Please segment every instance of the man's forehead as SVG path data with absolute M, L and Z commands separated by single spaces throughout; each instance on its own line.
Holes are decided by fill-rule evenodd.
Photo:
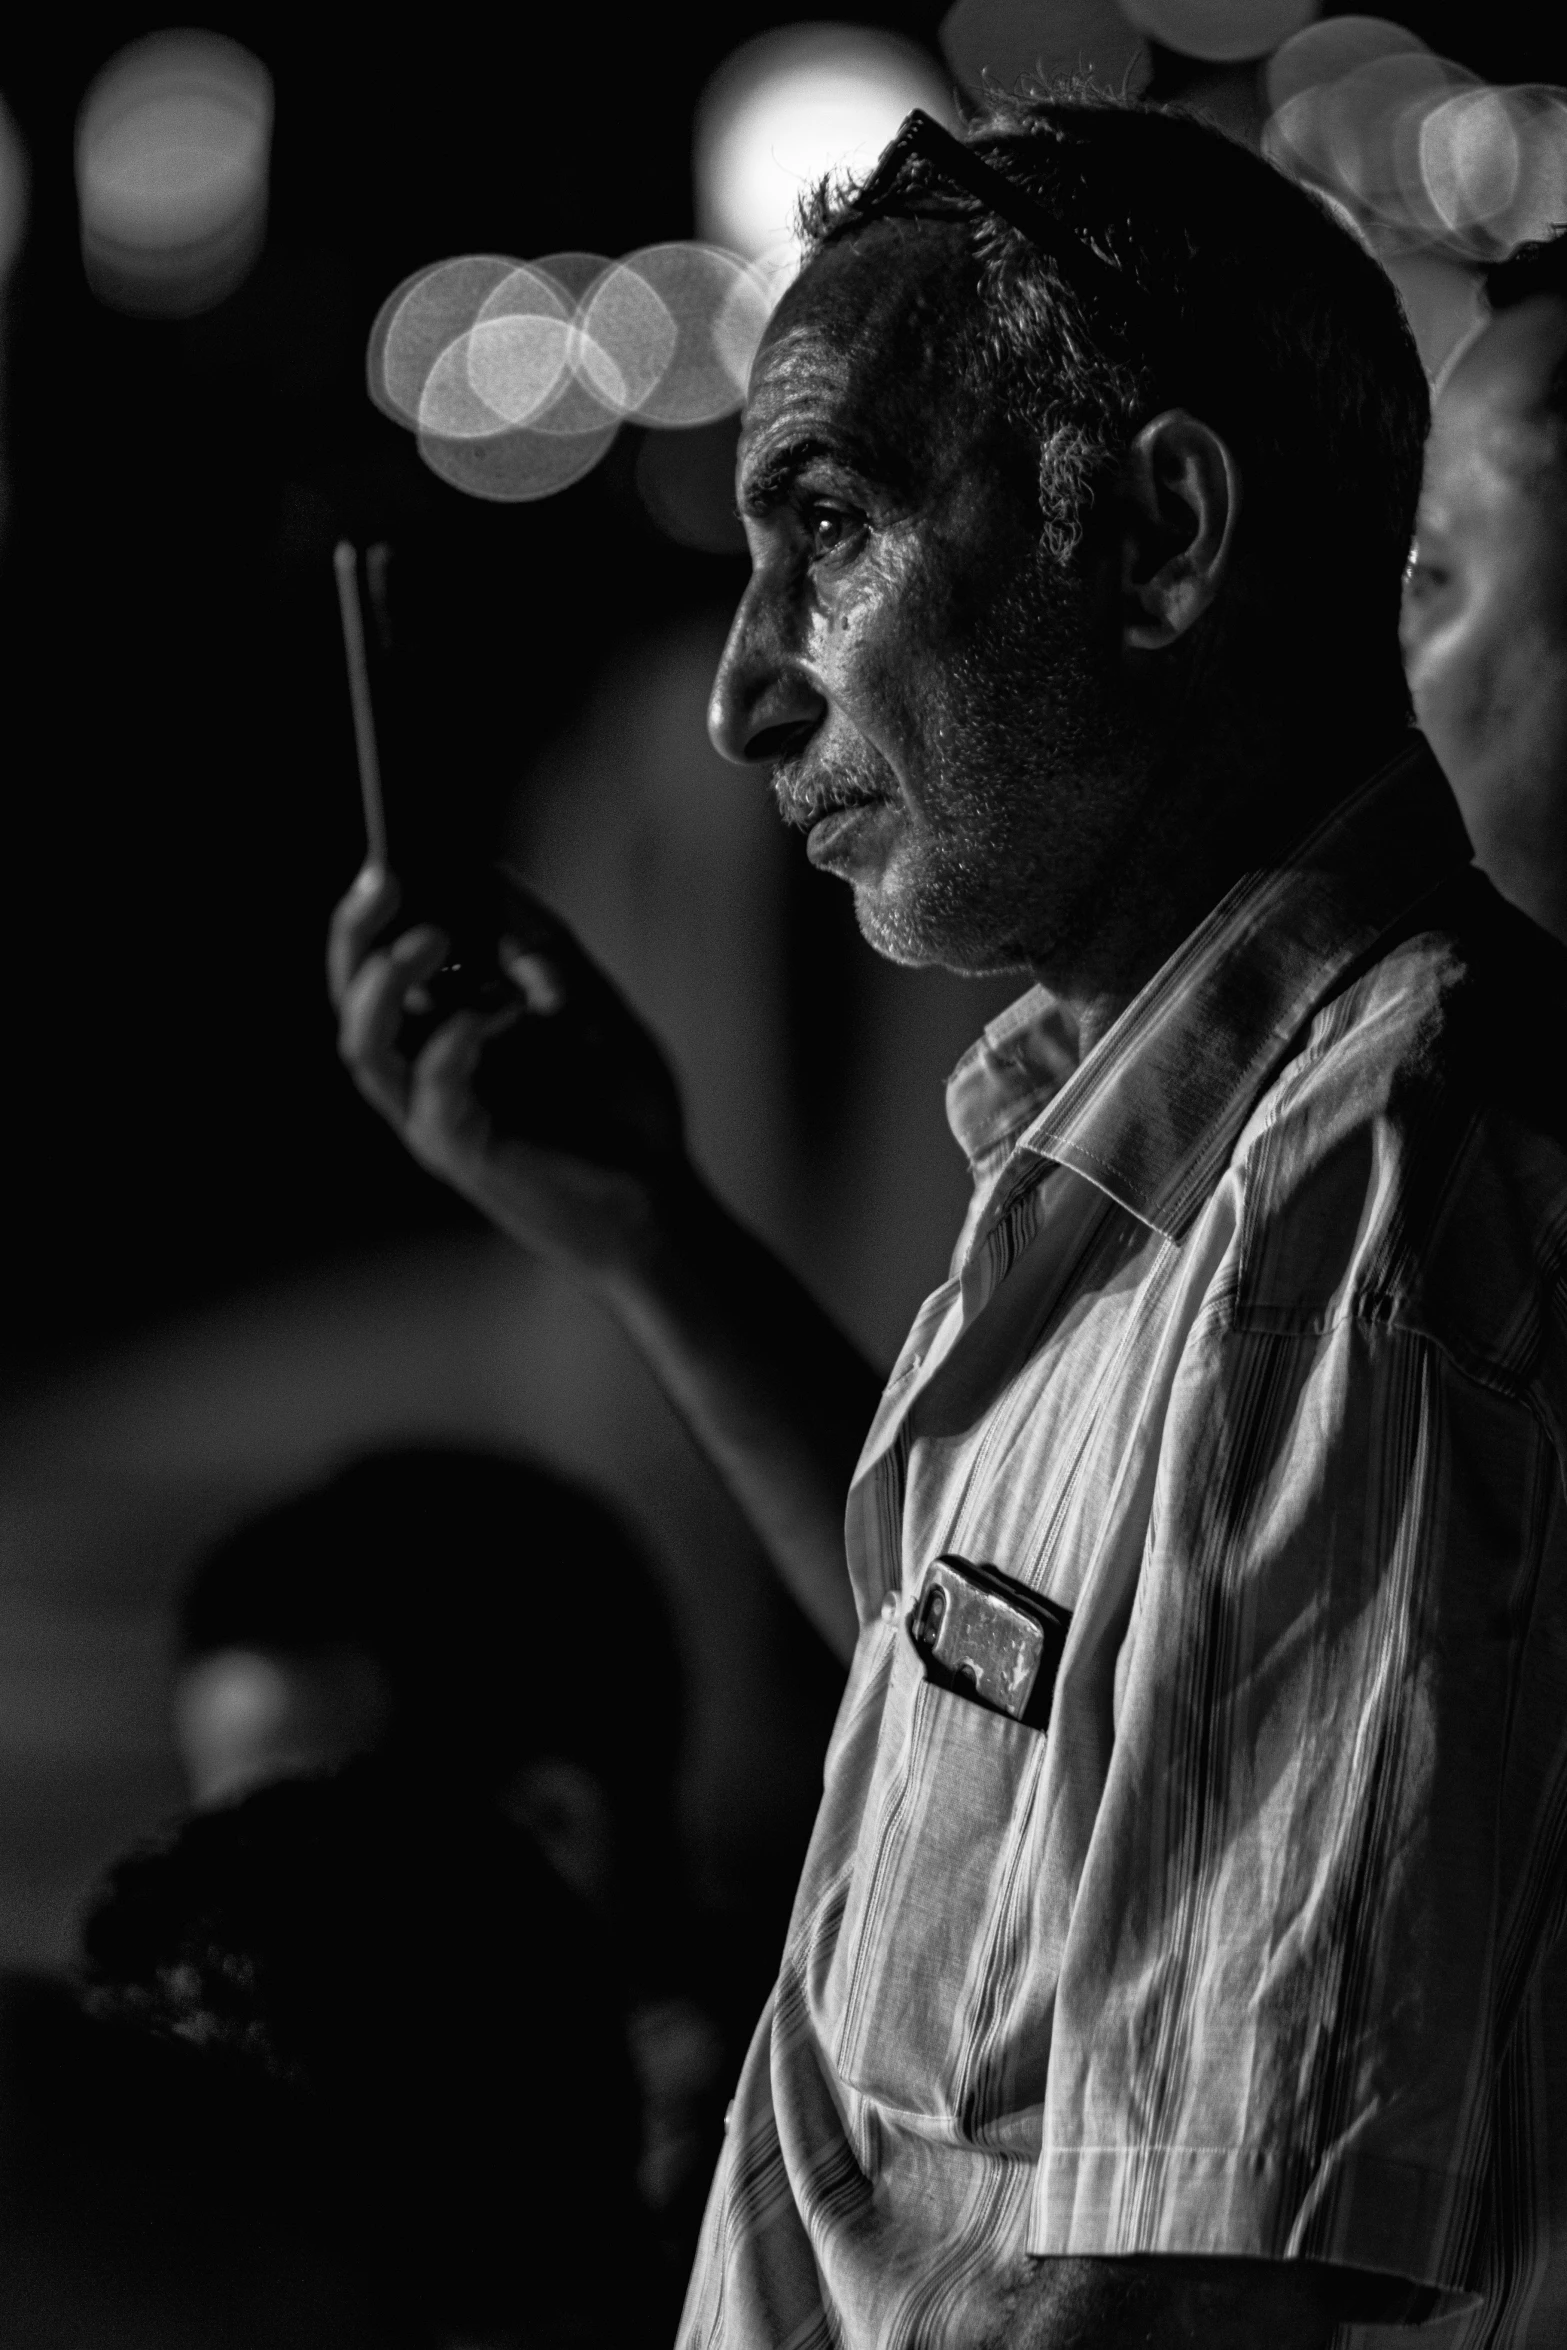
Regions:
M 954 327 L 959 288 L 953 283 L 963 241 L 943 224 L 882 223 L 818 255 L 788 291 L 768 328 L 752 372 L 742 431 L 741 468 L 775 442 L 816 428 L 853 445 L 844 452 L 868 470 L 903 469 L 927 422 L 951 407 L 959 376 Z

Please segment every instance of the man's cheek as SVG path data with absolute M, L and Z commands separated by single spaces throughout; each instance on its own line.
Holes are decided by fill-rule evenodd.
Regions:
M 1541 650 L 1536 616 L 1503 597 L 1477 598 L 1448 625 L 1432 633 L 1408 667 L 1416 718 L 1453 781 L 1458 784 L 1468 775 L 1489 772 L 1519 750 L 1519 730 L 1537 690 Z
M 1407 673 L 1417 721 L 1450 773 L 1456 761 L 1471 759 L 1485 730 L 1489 697 L 1486 689 L 1484 665 L 1476 660 L 1472 648 L 1454 644 L 1450 633 L 1433 640 L 1428 638 L 1409 663 Z

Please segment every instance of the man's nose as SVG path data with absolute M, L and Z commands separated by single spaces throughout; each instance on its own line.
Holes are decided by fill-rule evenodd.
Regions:
M 708 731 L 715 748 L 727 759 L 742 765 L 773 761 L 804 745 L 826 714 L 827 702 L 781 640 L 775 619 L 768 612 L 754 580 L 737 612 L 715 678 L 708 709 Z

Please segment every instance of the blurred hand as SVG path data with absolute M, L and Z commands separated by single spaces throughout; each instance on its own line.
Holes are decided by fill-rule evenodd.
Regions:
M 457 1009 L 419 1041 L 419 1019 L 441 996 L 437 976 L 451 953 L 451 939 L 429 924 L 396 930 L 401 891 L 395 877 L 367 867 L 334 912 L 328 947 L 328 982 L 339 1021 L 339 1052 L 359 1088 L 424 1166 L 460 1191 L 517 1241 L 589 1278 L 626 1272 L 654 1238 L 663 1204 L 690 1177 L 677 1087 L 661 1048 L 564 925 L 508 873 L 498 885 L 499 963 L 505 984 L 486 987 L 483 1008 Z

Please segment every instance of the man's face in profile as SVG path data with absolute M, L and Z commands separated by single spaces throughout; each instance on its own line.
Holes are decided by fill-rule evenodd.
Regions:
M 1480 861 L 1503 890 L 1555 929 L 1567 918 L 1567 437 L 1547 402 L 1553 371 L 1567 354 L 1567 301 L 1538 296 L 1499 314 L 1464 352 L 1438 396 L 1427 453 L 1415 552 L 1404 597 L 1402 643 L 1417 715 L 1459 798 Z M 1549 898 L 1542 896 L 1542 857 L 1559 868 Z
M 1105 845 L 1115 754 L 1113 637 L 1085 569 L 1059 564 L 1042 545 L 1036 450 L 963 380 L 950 321 L 967 290 L 961 236 L 935 223 L 880 224 L 825 252 L 782 303 L 755 366 L 740 448 L 739 496 L 755 566 L 716 680 L 709 725 L 728 756 L 771 761 L 782 813 L 805 832 L 811 861 L 849 881 L 865 936 L 893 960 L 979 972 L 1036 962 L 1079 924 Z

